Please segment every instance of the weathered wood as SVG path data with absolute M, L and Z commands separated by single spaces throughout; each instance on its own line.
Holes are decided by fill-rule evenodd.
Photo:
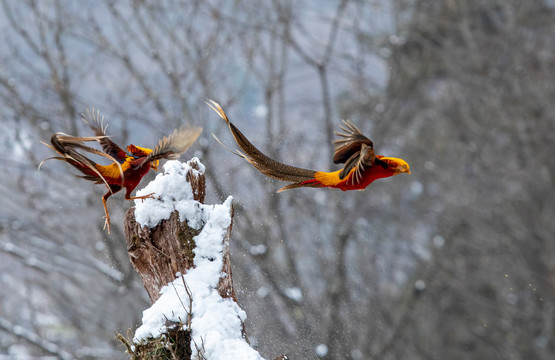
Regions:
M 145 288 L 153 304 L 160 296 L 159 292 L 161 288 L 174 280 L 178 272 L 184 273 L 194 266 L 194 251 L 195 244 L 193 238 L 200 232 L 189 227 L 186 221 L 180 223 L 178 211 L 174 211 L 168 220 L 163 220 L 154 228 L 150 229 L 146 227 L 142 228 L 135 220 L 134 212 L 135 208 L 131 207 L 125 214 L 125 230 L 129 259 L 135 269 L 142 279 Z
M 168 220 L 162 220 L 155 228 L 141 227 L 135 220 L 134 212 L 135 208 L 131 207 L 125 214 L 124 225 L 129 258 L 133 266 L 142 279 L 145 288 L 153 304 L 160 296 L 159 292 L 162 287 L 175 280 L 177 273 L 185 274 L 189 268 L 194 267 L 194 253 L 195 243 L 193 238 L 201 232 L 189 227 L 186 221 L 180 222 L 178 211 L 173 212 Z M 220 279 L 218 286 L 218 293 L 224 298 L 232 298 L 237 301 L 233 285 L 229 246 L 229 242 L 232 226 L 232 221 L 222 241 L 224 250 L 222 272 L 227 274 Z M 205 175 L 195 171 L 188 171 L 186 179 L 191 183 L 194 199 L 202 203 L 205 197 Z M 199 170 L 198 164 L 191 161 L 190 164 L 194 169 Z M 230 216 L 233 222 L 233 209 Z
M 236 303 L 237 300 L 233 285 L 232 276 L 229 241 L 232 229 L 234 212 L 233 207 L 230 215 L 232 220 L 230 225 L 227 230 L 225 237 L 223 241 L 223 263 L 222 272 L 226 274 L 226 276 L 221 277 L 218 284 L 218 291 L 219 295 L 223 298 L 232 298 Z
M 190 171 L 188 171 L 186 178 L 189 183 L 190 183 L 193 191 L 193 199 L 201 203 L 205 203 L 204 202 L 206 191 L 206 183 L 204 174 L 196 174 Z M 193 169 L 198 170 L 200 169 L 198 163 L 194 161 L 190 161 L 189 164 Z

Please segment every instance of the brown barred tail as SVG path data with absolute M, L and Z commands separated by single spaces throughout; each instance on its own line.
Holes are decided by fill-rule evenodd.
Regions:
M 299 185 L 314 178 L 315 171 L 292 166 L 279 162 L 268 157 L 259 150 L 230 122 L 227 116 L 219 104 L 211 100 L 207 103 L 213 110 L 217 112 L 219 116 L 225 120 L 235 140 L 242 151 L 237 150 L 233 153 L 243 158 L 254 166 L 258 170 L 265 175 L 276 179 L 295 183 L 282 188 L 278 192 L 291 188 L 310 185 Z
M 122 184 L 124 180 L 124 175 L 120 164 L 113 157 L 98 150 L 87 146 L 82 143 L 85 141 L 97 141 L 105 136 L 83 137 L 78 137 L 72 136 L 62 133 L 55 133 L 51 138 L 51 145 L 45 144 L 55 150 L 60 156 L 50 158 L 64 161 L 70 164 L 83 173 L 85 179 L 102 183 L 103 182 L 109 187 L 108 183 L 104 177 L 99 171 L 96 163 L 75 150 L 78 149 L 104 157 L 112 161 L 118 165 L 120 172 Z
M 324 187 L 324 185 L 319 181 L 314 179 L 310 179 L 308 180 L 294 183 L 286 186 L 282 188 L 277 191 L 278 193 L 286 190 L 295 188 L 304 187 L 314 187 L 318 188 L 320 187 Z

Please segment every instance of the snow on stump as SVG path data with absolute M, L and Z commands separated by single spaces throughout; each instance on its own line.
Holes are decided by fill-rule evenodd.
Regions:
M 233 288 L 229 248 L 229 238 L 232 226 L 233 211 L 230 196 L 222 205 L 203 205 L 205 190 L 204 167 L 195 157 L 185 164 L 175 160 L 166 162 L 163 172 L 136 195 L 155 194 L 155 199 L 135 200 L 135 207 L 128 210 L 125 216 L 125 231 L 130 261 L 141 277 L 152 303 L 151 307 L 143 312 L 142 326 L 137 329 L 131 345 L 121 337 L 134 359 L 174 358 L 179 359 L 262 359 L 258 352 L 250 347 L 244 330 L 245 312 L 238 306 Z

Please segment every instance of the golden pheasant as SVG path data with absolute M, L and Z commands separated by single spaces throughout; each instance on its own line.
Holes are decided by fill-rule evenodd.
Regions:
M 282 188 L 277 192 L 299 187 L 322 187 L 337 188 L 343 190 L 363 190 L 375 180 L 403 173 L 410 174 L 409 165 L 403 160 L 398 158 L 375 155 L 372 141 L 362 134 L 360 130 L 350 121 L 344 120 L 341 128 L 342 132 L 335 132 L 341 138 L 333 141 L 335 148 L 333 162 L 337 164 L 341 163 L 345 164 L 341 170 L 330 172 L 315 171 L 287 165 L 269 158 L 260 151 L 232 124 L 219 104 L 209 99 L 208 105 L 224 119 L 237 143 L 243 152 L 236 150 L 235 154 L 240 156 L 250 163 L 258 170 L 267 176 L 292 183 Z
M 154 193 L 142 196 L 131 197 L 131 193 L 151 168 L 157 171 L 160 159 L 176 159 L 191 146 L 201 133 L 203 129 L 197 127 L 177 129 L 170 135 L 161 139 L 154 150 L 133 145 L 128 145 L 125 151 L 107 137 L 103 117 L 93 109 L 92 113 L 88 111 L 83 115 L 83 119 L 93 131 L 96 136 L 88 137 L 78 137 L 56 132 L 51 138 L 51 145 L 43 143 L 56 151 L 60 156 L 50 158 L 43 161 L 39 166 L 45 161 L 51 159 L 57 159 L 67 162 L 85 175 L 77 175 L 87 180 L 93 181 L 97 184 L 104 184 L 108 189 L 107 193 L 102 196 L 102 200 L 105 212 L 105 226 L 110 234 L 110 219 L 106 201 L 112 195 L 126 188 L 125 200 L 153 198 Z M 100 165 L 77 151 L 78 150 L 94 154 L 109 159 L 112 163 L 108 165 Z M 84 142 L 97 142 L 101 145 L 102 151 L 85 145 Z

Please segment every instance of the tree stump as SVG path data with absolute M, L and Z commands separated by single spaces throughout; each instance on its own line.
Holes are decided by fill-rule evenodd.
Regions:
M 135 220 L 135 207 L 131 207 L 125 214 L 124 227 L 129 258 L 131 263 L 141 278 L 152 303 L 158 299 L 160 290 L 175 279 L 177 273 L 185 273 L 194 266 L 194 253 L 195 243 L 193 239 L 200 231 L 189 227 L 186 221 L 180 223 L 178 211 L 174 211 L 169 219 L 161 221 L 155 228 L 141 227 Z M 236 302 L 236 296 L 233 286 L 229 247 L 229 240 L 232 228 L 232 222 L 227 230 L 226 236 L 222 240 L 224 247 L 222 272 L 227 276 L 222 277 L 218 285 L 218 291 L 223 298 L 232 298 Z M 191 184 L 194 200 L 204 203 L 205 193 L 205 177 L 203 173 L 188 171 L 186 180 Z M 189 163 L 194 169 L 199 170 L 199 165 L 195 160 Z M 232 221 L 234 213 L 232 210 L 231 215 Z
M 135 207 L 131 207 L 126 213 L 124 219 L 124 227 L 129 258 L 131 263 L 141 278 L 153 305 L 160 297 L 161 289 L 174 281 L 179 274 L 185 274 L 194 267 L 195 249 L 196 245 L 194 238 L 203 230 L 190 227 L 186 220 L 181 222 L 178 211 L 173 211 L 168 219 L 162 220 L 154 227 L 141 226 L 135 219 Z M 188 314 L 189 329 L 181 323 L 167 322 L 167 330 L 160 339 L 152 339 L 145 343 L 130 346 L 129 342 L 121 336 L 119 338 L 126 346 L 133 359 L 151 359 L 164 358 L 170 354 L 172 358 L 185 359 L 191 359 L 191 331 L 190 327 L 192 314 Z M 233 286 L 229 247 L 229 240 L 232 227 L 233 211 L 231 207 L 231 221 L 226 233 L 221 240 L 223 249 L 223 265 L 221 271 L 226 275 L 220 277 L 217 288 L 221 298 L 230 298 L 237 302 Z M 194 200 L 204 204 L 205 190 L 205 177 L 203 172 L 199 171 L 202 166 L 193 159 L 188 164 L 191 168 L 186 175 L 186 180 L 191 186 Z M 242 323 L 242 332 L 246 341 L 246 334 Z
M 164 165 L 164 171 L 142 191 L 154 190 L 158 199 L 148 199 L 151 203 L 138 204 L 126 211 L 124 227 L 130 261 L 141 278 L 152 303 L 151 307 L 143 312 L 143 325 L 136 331 L 132 344 L 119 334 L 118 339 L 124 343 L 133 359 L 190 359 L 193 355 L 198 359 L 223 358 L 241 358 L 263 360 L 256 350 L 250 348 L 244 326 L 245 313 L 238 306 L 233 284 L 229 242 L 234 212 L 229 197 L 222 205 L 204 205 L 205 187 L 204 167 L 194 159 L 185 164 L 177 162 Z M 156 221 L 150 216 L 151 211 L 157 214 Z M 182 191 L 185 187 L 191 186 L 191 190 Z M 139 222 L 146 223 L 150 226 L 143 226 Z M 163 209 L 161 217 L 158 209 Z M 288 359 L 285 355 L 278 359 Z M 177 209 L 184 212 L 183 216 Z

